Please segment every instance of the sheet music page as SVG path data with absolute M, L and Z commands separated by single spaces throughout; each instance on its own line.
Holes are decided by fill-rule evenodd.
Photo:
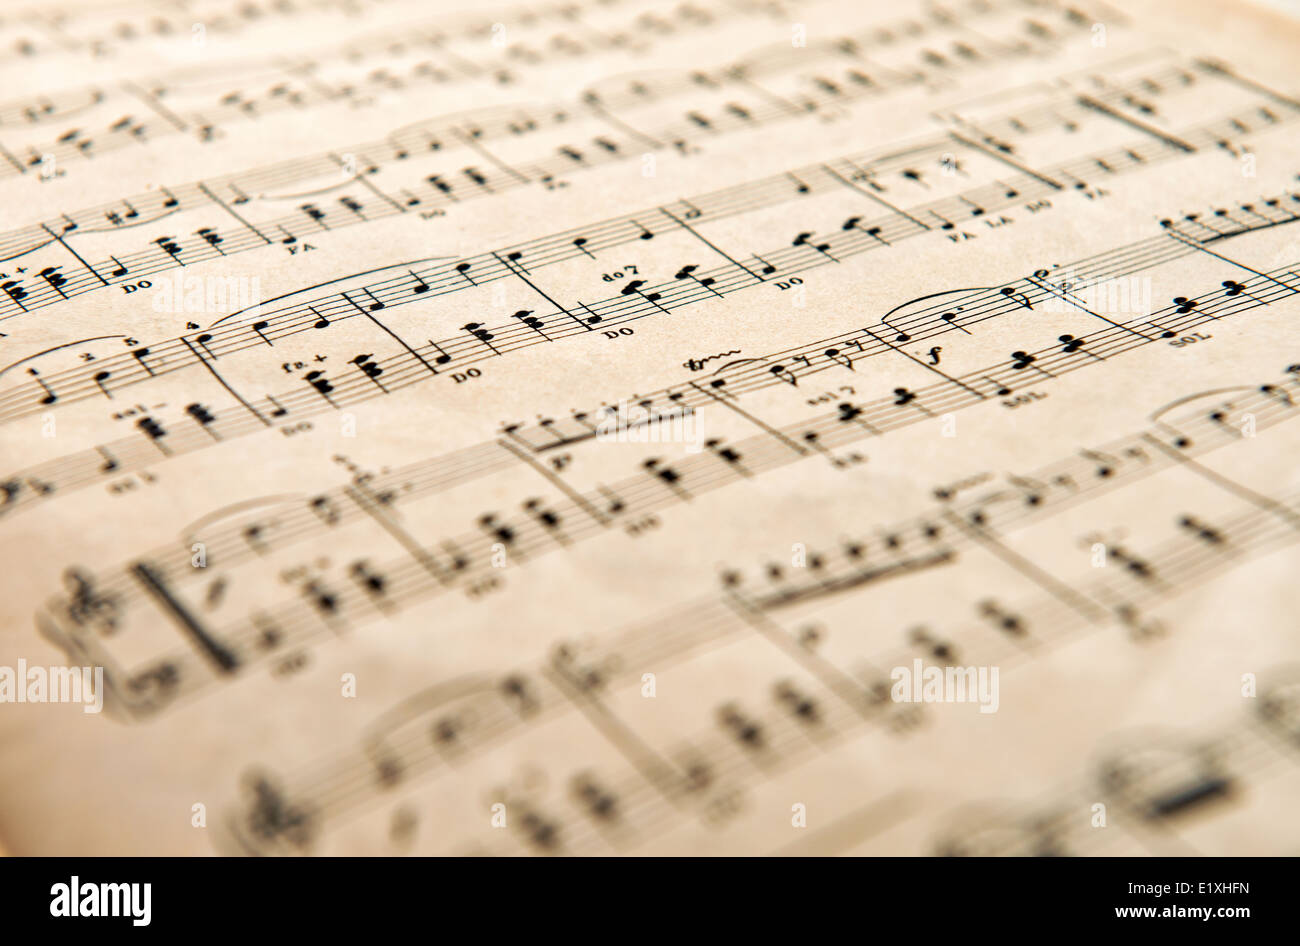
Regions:
M 400 0 L 61 0 L 9 3 L 0 18 L 0 844 L 12 854 L 319 855 L 1280 855 L 1300 853 L 1299 758 L 1300 320 L 1300 25 L 1283 10 L 1227 0 L 893 0 L 534 0 L 490 6 Z

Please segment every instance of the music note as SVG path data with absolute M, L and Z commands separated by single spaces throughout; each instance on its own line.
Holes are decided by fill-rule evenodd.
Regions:
M 146 347 L 131 350 L 131 354 L 137 361 L 140 366 L 144 368 L 150 377 L 154 376 L 154 370 L 145 359 L 150 353 L 150 349 Z
M 802 232 L 796 236 L 792 242 L 792 246 L 806 246 L 826 256 L 833 261 L 839 262 L 829 253 L 830 243 L 821 243 L 815 244 L 808 241 L 815 235 L 811 232 Z
M 333 386 L 325 376 L 324 372 L 320 370 L 313 370 L 304 375 L 304 380 L 328 402 L 333 406 L 333 402 L 329 395 L 334 390 Z
M 846 231 L 855 230 L 862 232 L 870 236 L 878 242 L 886 246 L 891 245 L 880 235 L 882 232 L 882 228 L 878 226 L 874 226 L 867 228 L 860 227 L 861 217 L 851 217 L 842 225 L 842 229 Z
M 1012 287 L 1005 287 L 999 290 L 1002 295 L 1017 302 L 1021 306 L 1029 310 L 1033 311 L 1033 305 L 1027 296 L 1022 292 L 1018 292 Z
M 203 228 L 195 232 L 199 236 L 221 255 L 224 257 L 225 253 L 221 246 L 224 240 L 213 228 Z
M 438 354 L 433 360 L 435 364 L 442 365 L 451 362 L 452 357 L 437 343 L 429 338 L 428 343 Z
M 716 283 L 715 277 L 696 277 L 695 272 L 699 267 L 692 264 L 681 268 L 674 276 L 677 280 L 690 279 L 702 287 L 707 289 L 714 294 L 721 297 L 721 293 L 711 287 Z
M 544 338 L 550 340 L 544 331 L 544 323 L 539 319 L 535 317 L 532 310 L 522 310 L 513 314 L 512 317 L 519 320 L 524 324 L 535 331 Z
M 173 238 L 164 236 L 154 239 L 152 242 L 157 245 L 180 265 L 185 265 L 181 258 L 182 248 L 175 242 Z
M 495 336 L 490 332 L 480 323 L 467 323 L 463 328 L 473 336 L 479 340 L 496 355 L 500 355 L 502 353 L 491 344 Z
M 318 225 L 325 230 L 331 229 L 325 221 L 327 215 L 314 205 L 314 204 L 302 204 L 298 209 L 302 211 L 312 222 Z
M 383 368 L 372 360 L 373 354 L 360 354 L 350 359 L 348 363 L 354 365 L 384 393 L 388 393 L 388 390 L 378 378 L 385 372 Z
M 641 288 L 646 285 L 646 280 L 632 280 L 620 290 L 620 295 L 637 295 L 649 302 L 657 308 L 665 312 L 669 311 L 659 304 L 659 300 L 663 297 L 657 292 L 644 293 Z
M 824 355 L 842 365 L 852 371 L 854 370 L 852 359 L 839 348 L 829 348 L 824 351 Z
M 67 278 L 57 272 L 61 267 L 55 266 L 42 269 L 38 273 L 62 298 L 66 299 L 67 295 L 62 288 L 67 282 Z
M 24 312 L 29 311 L 23 301 L 28 295 L 27 291 L 19 285 L 17 281 L 12 280 L 8 280 L 0 284 L 0 289 L 3 289 L 6 294 Z
M 1266 305 L 1270 303 L 1246 291 L 1246 287 L 1242 283 L 1232 280 L 1226 280 L 1221 283 L 1225 290 L 1224 296 L 1228 297 L 1232 297 L 1243 294 L 1252 299 Z
M 39 374 L 37 368 L 28 368 L 27 372 L 44 391 L 44 396 L 40 399 L 40 403 L 47 405 L 53 404 L 58 401 L 58 396 L 54 392 Z

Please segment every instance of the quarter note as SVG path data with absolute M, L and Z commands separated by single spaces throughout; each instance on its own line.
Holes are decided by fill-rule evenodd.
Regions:
M 1087 351 L 1082 350 L 1086 340 L 1067 334 L 1059 337 L 1059 341 L 1063 343 L 1062 348 L 1062 352 L 1068 354 L 1081 352 L 1097 360 L 1104 360 L 1103 357 Z
M 152 368 L 145 359 L 150 353 L 150 349 L 146 347 L 131 350 L 131 354 L 137 361 L 148 373 L 151 377 L 155 375 Z
M 209 409 L 203 405 L 198 403 L 190 403 L 185 409 L 186 413 L 201 426 L 207 429 L 216 419 Z M 217 436 L 215 431 L 208 431 L 215 437 Z
M 1027 296 L 1022 292 L 1018 292 L 1012 287 L 1005 287 L 1000 289 L 1000 293 L 1004 296 L 1015 301 L 1020 305 L 1031 311 L 1033 310 L 1033 306 Z
M 349 573 L 368 594 L 382 602 L 386 595 L 387 581 L 386 577 L 372 568 L 364 561 L 357 561 L 350 566 Z
M 473 336 L 481 341 L 496 355 L 500 355 L 500 351 L 494 347 L 491 343 L 495 336 L 491 333 L 480 323 L 474 322 L 466 324 L 463 328 Z
M 432 348 L 438 352 L 437 356 L 433 359 L 434 363 L 441 365 L 449 363 L 453 358 L 443 350 L 439 344 L 429 338 L 428 343 Z
M 331 526 L 336 525 L 340 520 L 340 514 L 332 499 L 324 494 L 309 500 L 309 507 L 313 513 L 319 517 L 324 524 Z
M 1013 389 L 1006 385 L 994 381 L 987 376 L 982 376 L 982 379 L 986 381 L 997 390 L 994 392 L 999 396 L 1007 396 L 1013 393 Z
M 714 277 L 696 277 L 695 272 L 699 267 L 693 264 L 681 268 L 675 275 L 676 279 L 681 280 L 689 278 L 701 286 L 707 289 L 715 295 L 722 296 L 717 290 L 712 288 L 713 284 L 717 281 Z
M 388 393 L 388 389 L 379 380 L 379 376 L 383 374 L 384 369 L 372 360 L 374 355 L 368 354 L 361 354 L 350 359 L 348 363 L 354 365 L 384 393 Z
M 561 518 L 558 514 L 548 507 L 538 498 L 526 500 L 522 507 L 539 522 L 548 533 L 561 545 L 568 545 L 569 541 L 560 528 Z
M 881 236 L 882 228 L 878 226 L 874 226 L 867 228 L 860 227 L 861 217 L 851 217 L 842 225 L 842 229 L 846 231 L 855 230 L 862 232 L 872 237 L 883 245 L 888 246 L 891 244 Z
M 507 266 L 512 265 L 516 267 L 525 274 L 529 274 L 529 270 L 519 261 L 523 258 L 523 253 L 519 251 L 512 251 L 506 255 Z
M 323 229 L 330 230 L 329 226 L 325 222 L 326 214 L 313 204 L 308 203 L 300 205 L 299 209 L 309 218 Z
M 804 232 L 797 235 L 792 242 L 792 246 L 806 246 L 826 256 L 833 261 L 839 262 L 829 253 L 830 243 L 813 244 L 808 241 L 815 235 L 811 232 Z
M 213 228 L 203 228 L 196 231 L 196 235 L 201 237 L 221 255 L 224 256 L 225 254 L 220 245 L 225 241 Z
M 327 380 L 323 371 L 318 370 L 314 370 L 309 372 L 304 376 L 304 380 L 324 398 L 329 403 L 334 407 L 334 403 L 328 395 L 334 390 L 332 384 Z
M 152 241 L 171 257 L 179 264 L 184 265 L 184 262 L 180 258 L 182 248 L 175 241 L 173 237 L 163 236 Z
M 39 271 L 38 275 L 42 278 L 64 299 L 68 298 L 62 287 L 67 283 L 67 278 L 58 273 L 59 266 L 46 267 Z
M 17 304 L 22 311 L 29 311 L 22 301 L 28 296 L 27 291 L 19 285 L 17 281 L 11 280 L 0 283 L 0 286 L 13 302 Z
M 969 335 L 973 333 L 966 329 L 961 324 L 956 321 L 957 317 L 956 313 L 962 311 L 962 307 L 957 307 L 956 312 L 952 312 L 945 313 L 940 316 L 940 320 L 960 330 Z
M 513 547 L 516 540 L 516 534 L 513 528 L 499 520 L 498 516 L 494 512 L 479 516 L 478 525 L 489 537 L 498 541 L 508 547 Z
M 1242 284 L 1233 280 L 1226 280 L 1221 283 L 1225 290 L 1224 295 L 1228 297 L 1232 297 L 1243 294 L 1254 300 L 1263 304 L 1268 305 L 1267 301 L 1255 296 L 1250 293 L 1245 291 L 1246 287 Z
M 1199 539 L 1211 545 L 1218 545 L 1225 541 L 1220 531 L 1191 516 L 1183 516 L 1178 521 L 1178 525 L 1194 535 Z
M 1023 637 L 1027 632 L 1024 620 L 1021 616 L 1004 609 L 995 601 L 990 599 L 979 603 L 978 610 L 980 616 L 992 623 L 996 628 L 1013 637 Z
M 843 402 L 836 406 L 838 413 L 836 419 L 843 424 L 857 420 L 863 413 L 862 408 L 849 402 Z
M 743 455 L 733 448 L 723 445 L 722 441 L 716 438 L 711 438 L 705 442 L 705 446 L 709 449 L 712 454 L 737 471 L 742 475 L 747 477 L 753 475 L 742 463 Z
M 881 322 L 896 332 L 895 341 L 898 342 L 905 342 L 910 341 L 912 337 L 907 333 L 895 328 L 888 320 L 888 316 L 882 316 Z
M 486 177 L 476 168 L 471 166 L 463 169 L 462 173 L 477 185 L 489 193 L 494 192 L 489 185 Z
M 33 377 L 45 393 L 39 402 L 46 405 L 54 404 L 58 400 L 58 396 L 54 392 L 39 374 L 37 368 L 28 368 L 28 374 Z
M 167 432 L 157 420 L 151 417 L 145 417 L 138 421 L 136 425 L 153 442 L 165 453 L 169 452 L 165 446 L 160 441 L 167 436 Z
M 124 220 L 133 220 L 139 216 L 138 211 L 126 200 L 122 201 L 127 211 L 124 215 L 115 210 L 106 212 L 105 217 L 116 226 L 121 226 Z
M 658 303 L 661 298 L 661 294 L 656 292 L 644 293 L 641 288 L 646 285 L 646 280 L 633 280 L 620 291 L 621 295 L 638 295 L 654 305 L 662 311 L 666 312 L 669 311 Z
M 743 713 L 733 704 L 726 704 L 718 710 L 718 723 L 727 731 L 746 749 L 757 751 L 766 748 L 766 740 L 762 724 Z
M 660 458 L 650 458 L 643 462 L 642 467 L 646 472 L 667 486 L 682 499 L 690 499 L 690 495 L 680 484 L 681 475 L 674 469 L 664 464 Z
M 512 318 L 518 319 L 524 324 L 535 331 L 544 338 L 551 340 L 543 331 L 544 323 L 533 315 L 533 310 L 522 310 L 513 314 Z

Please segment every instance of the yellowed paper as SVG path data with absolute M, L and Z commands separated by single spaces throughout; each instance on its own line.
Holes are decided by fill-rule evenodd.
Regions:
M 1238 3 L 695 1 L 446 6 L 417 2 L 161 7 L 127 1 L 10 9 L 0 20 L 0 541 L 0 839 L 10 853 L 220 855 L 1280 855 L 1300 851 L 1294 804 L 1300 743 L 1298 410 L 1300 28 L 1284 11 Z

